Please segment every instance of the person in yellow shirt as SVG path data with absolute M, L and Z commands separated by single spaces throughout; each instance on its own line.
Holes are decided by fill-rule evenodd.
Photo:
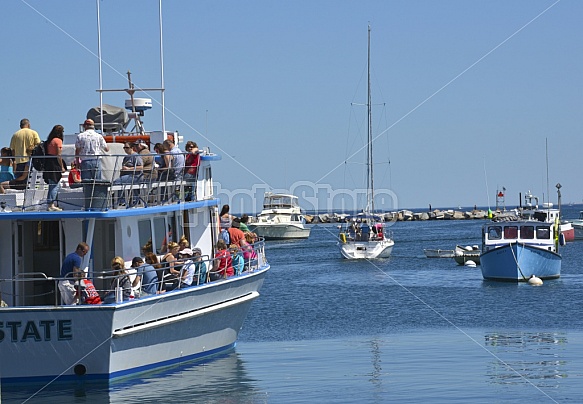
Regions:
M 16 178 L 23 174 L 26 165 L 29 161 L 31 153 L 35 146 L 41 142 L 40 138 L 37 132 L 31 129 L 30 128 L 30 121 L 25 118 L 20 121 L 20 130 L 14 133 L 11 139 L 10 146 L 13 152 L 13 156 L 15 156 L 14 163 L 14 173 Z

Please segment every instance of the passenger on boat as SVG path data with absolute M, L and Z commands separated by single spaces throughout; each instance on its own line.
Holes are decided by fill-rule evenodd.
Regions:
M 175 142 L 171 139 L 166 139 L 163 143 L 166 148 L 169 152 L 172 157 L 171 164 L 171 174 L 172 180 L 182 180 L 184 174 L 185 162 L 185 158 L 182 152 L 179 147 L 175 145 Z
M 159 263 L 158 258 L 154 253 L 150 251 L 145 254 L 145 260 L 146 264 L 153 267 L 156 271 L 157 279 L 156 278 L 157 286 L 157 294 L 165 291 L 162 287 L 163 285 L 161 281 L 163 277 L 163 269 L 161 264 Z
M 77 188 L 82 186 L 81 181 L 81 173 L 77 165 L 74 160 L 71 164 L 71 168 L 69 172 L 68 179 L 68 183 L 70 188 Z
M 248 225 L 247 224 L 249 220 L 249 216 L 247 214 L 243 214 L 240 219 L 240 230 L 244 232 L 244 233 L 249 231 Z
M 170 155 L 169 151 L 163 143 L 157 143 L 154 148 L 159 157 L 155 158 L 159 167 L 157 169 L 158 181 L 164 185 L 166 183 L 174 180 L 171 167 L 172 160 L 172 156 Z M 171 189 L 166 186 L 161 186 L 157 191 L 161 200 L 164 201 L 170 199 L 171 194 Z
M 0 183 L 0 194 L 4 194 L 6 189 L 11 189 L 22 190 L 26 189 L 27 181 L 28 183 L 29 169 L 29 163 L 27 162 L 24 166 L 23 170 L 19 176 L 12 180 L 6 181 Z
M 185 159 L 184 176 L 184 180 L 192 182 L 196 181 L 198 168 L 200 164 L 200 152 L 196 142 L 188 141 L 186 144 L 185 149 L 187 153 Z
M 13 162 L 12 151 L 9 147 L 5 147 L 1 149 L 0 174 L 0 183 L 7 181 L 14 180 Z
M 179 251 L 181 254 L 183 250 L 189 248 L 190 248 L 190 244 L 188 240 L 185 235 L 182 235 L 178 243 L 180 248 L 179 247 Z
M 179 281 L 181 273 L 180 271 L 181 267 L 177 261 L 180 249 L 179 244 L 175 242 L 169 242 L 168 245 L 168 250 L 169 252 L 165 254 L 160 263 L 164 266 L 164 271 L 162 279 L 163 283 L 163 289 L 168 291 L 172 290 L 178 286 Z
M 200 248 L 196 247 L 192 249 L 193 253 L 193 258 L 195 270 L 194 273 L 194 277 L 196 277 L 197 284 L 205 284 L 208 280 L 208 268 L 206 264 L 202 259 L 202 252 Z M 194 284 L 194 278 L 193 281 Z
M 353 218 L 351 223 L 349 227 L 349 237 L 353 240 L 359 240 L 361 237 L 361 230 L 357 223 L 356 218 Z
M 231 227 L 231 223 L 234 217 L 229 212 L 230 208 L 228 204 L 226 204 L 222 206 L 219 216 L 220 224 L 220 229 L 227 229 Z
M 363 221 L 361 227 L 361 239 L 365 241 L 368 241 L 370 238 L 371 229 L 369 224 L 366 219 L 363 219 Z
M 169 169 L 171 165 L 171 157 L 168 151 L 162 143 L 155 143 L 154 150 L 156 154 L 154 158 L 156 165 L 157 163 L 158 179 L 160 181 L 168 181 Z
M 66 166 L 61 157 L 63 141 L 64 127 L 61 125 L 55 125 L 48 136 L 46 142 L 46 152 L 47 158 L 44 159 L 43 181 L 48 184 L 47 205 L 47 211 L 61 211 L 63 210 L 55 205 L 60 187 L 60 182 L 63 174 L 66 170 Z
M 157 294 L 158 292 L 158 276 L 154 267 L 150 264 L 144 264 L 144 260 L 140 257 L 134 257 L 132 261 L 132 268 L 136 268 L 136 275 L 132 283 L 132 287 L 136 288 L 140 286 L 138 297 L 142 294 L 148 295 Z
M 257 254 L 253 246 L 256 241 L 257 237 L 255 233 L 249 232 L 245 232 L 245 239 L 247 243 L 244 247 L 242 247 L 244 261 L 245 265 L 248 269 L 256 264 L 257 260 Z
M 234 270 L 232 266 L 232 259 L 230 254 L 225 243 L 222 239 L 219 239 L 216 244 L 216 250 L 213 268 L 210 272 L 210 280 L 213 281 L 228 277 L 234 275 Z
M 190 287 L 193 282 L 195 269 L 194 264 L 192 260 L 193 252 L 190 248 L 185 248 L 180 251 L 179 255 L 182 265 L 179 285 L 181 289 L 182 288 Z
M 112 303 L 116 302 L 116 288 L 121 288 L 122 298 L 125 301 L 132 299 L 132 283 L 128 274 L 125 268 L 125 263 L 122 257 L 116 256 L 111 261 L 112 276 L 114 277 L 111 283 L 110 290 L 105 296 L 103 300 L 104 303 Z
M 10 147 L 15 157 L 14 175 L 18 178 L 24 173 L 26 164 L 29 163 L 31 153 L 35 146 L 41 143 L 38 133 L 30 128 L 30 121 L 25 118 L 20 120 L 20 129 L 12 135 Z
M 378 240 L 382 240 L 384 236 L 383 233 L 383 228 L 382 223 L 377 223 L 372 227 L 373 235 L 374 233 L 374 238 Z
M 85 119 L 83 126 L 85 131 L 77 135 L 75 146 L 75 152 L 76 158 L 80 163 L 81 175 L 82 179 L 102 179 L 100 156 L 109 151 L 109 149 L 102 135 L 98 134 L 94 129 L 94 121 L 91 119 Z
M 185 201 L 191 201 L 195 199 L 196 185 L 191 183 L 196 183 L 198 174 L 198 168 L 200 164 L 200 158 L 199 151 L 198 147 L 196 143 L 192 141 L 188 141 L 185 148 L 187 153 L 185 160 L 184 176 L 184 180 L 192 184 L 185 187 Z
M 143 164 L 143 181 L 149 183 L 153 180 L 157 178 L 157 170 L 154 163 L 154 154 L 151 153 L 145 141 L 140 138 L 133 143 L 133 147 L 136 153 L 141 157 Z
M 76 301 L 76 290 L 74 284 L 75 279 L 80 277 L 78 276 L 82 271 L 81 267 L 83 258 L 89 251 L 89 246 L 84 242 L 80 242 L 77 246 L 76 250 L 66 256 L 61 267 L 60 277 L 63 279 L 59 281 L 58 286 L 63 304 L 74 304 Z
M 123 159 L 120 171 L 120 177 L 113 181 L 112 185 L 130 185 L 139 184 L 142 179 L 143 162 L 140 156 L 134 150 L 129 142 L 125 142 L 123 148 L 127 155 Z M 119 190 L 117 196 L 119 205 L 126 203 L 132 206 L 138 202 L 139 194 L 139 190 L 132 190 L 132 201 L 123 201 L 123 190 Z
M 232 259 L 232 264 L 234 271 L 234 275 L 239 275 L 243 272 L 244 268 L 244 258 L 242 252 L 237 244 L 231 244 L 229 248 Z
M 231 223 L 231 227 L 228 230 L 230 238 L 230 244 L 234 244 L 238 246 L 242 246 L 246 245 L 245 237 L 243 232 L 240 229 L 240 219 L 236 218 L 234 218 Z

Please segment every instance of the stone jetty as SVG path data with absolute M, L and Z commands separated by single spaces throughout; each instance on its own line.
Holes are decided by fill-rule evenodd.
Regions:
M 431 211 L 417 212 L 409 210 L 402 210 L 395 212 L 380 213 L 379 215 L 384 217 L 386 222 L 395 221 L 414 221 L 437 220 L 483 220 L 488 218 L 488 212 L 480 209 L 468 211 L 448 210 L 442 210 L 436 209 Z M 305 215 L 307 223 L 313 224 L 322 223 L 341 223 L 346 221 L 351 215 L 347 214 L 331 213 L 324 213 L 315 215 Z M 508 213 L 493 212 L 494 217 Z

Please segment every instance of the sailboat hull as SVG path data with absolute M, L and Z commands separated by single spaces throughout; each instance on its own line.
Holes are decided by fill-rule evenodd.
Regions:
M 391 239 L 386 239 L 381 241 L 348 241 L 344 243 L 339 243 L 339 247 L 343 258 L 348 259 L 365 259 L 386 258 L 390 257 L 395 242 Z

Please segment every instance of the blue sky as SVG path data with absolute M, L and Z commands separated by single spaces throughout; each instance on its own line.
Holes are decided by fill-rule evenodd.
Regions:
M 583 2 L 575 0 L 469 1 L 458 0 L 442 1 L 194 1 L 164 0 L 163 9 L 166 103 L 166 127 L 223 155 L 223 160 L 214 166 L 214 175 L 222 190 L 285 189 L 307 183 L 335 191 L 363 188 L 362 159 L 364 108 L 350 105 L 366 101 L 366 40 L 368 23 L 372 28 L 372 87 L 374 107 L 376 187 L 391 191 L 396 208 L 477 206 L 495 205 L 496 188 L 507 188 L 506 205 L 518 205 L 518 194 L 529 190 L 541 197 L 548 194 L 545 143 L 548 139 L 549 187 L 552 202 L 556 200 L 555 183 L 562 183 L 563 202 L 582 203 L 583 181 L 578 163 L 582 144 L 583 71 L 582 32 Z M 63 124 L 68 132 L 76 131 L 88 109 L 99 104 L 97 50 L 96 3 L 92 0 L 6 0 L 0 1 L 2 49 L 0 95 L 0 141 L 6 146 L 22 117 L 28 117 L 43 139 L 54 125 Z M 131 70 L 136 86 L 159 87 L 158 0 L 101 0 L 103 60 L 112 67 L 104 66 L 104 88 L 126 87 L 126 70 Z M 157 104 L 145 117 L 146 129 L 160 129 L 160 108 Z M 123 106 L 123 95 L 107 95 L 104 102 Z M 394 206 L 376 206 L 391 211 Z M 160 96 L 152 93 L 155 105 Z

